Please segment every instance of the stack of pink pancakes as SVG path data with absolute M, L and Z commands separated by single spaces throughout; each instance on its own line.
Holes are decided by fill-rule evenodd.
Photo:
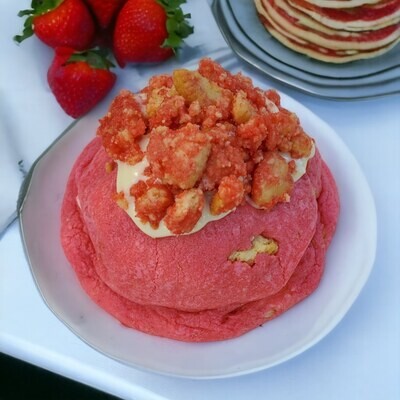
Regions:
M 287 47 L 313 58 L 326 62 L 341 63 L 370 58 L 383 54 L 395 46 L 400 40 L 400 0 L 384 0 L 380 1 L 364 0 L 255 0 L 256 7 L 261 20 L 269 33 Z
M 126 326 L 154 335 L 190 342 L 216 341 L 237 337 L 275 318 L 312 293 L 317 287 L 323 272 L 326 253 L 336 226 L 339 209 L 338 193 L 332 175 L 316 149 L 314 157 L 308 161 L 307 171 L 294 185 L 289 202 L 282 202 L 268 210 L 258 209 L 245 202 L 223 218 L 209 223 L 196 233 L 158 238 L 152 238 L 141 231 L 124 210 L 117 205 L 113 197 L 116 190 L 116 170 L 106 171 L 105 165 L 111 160 L 97 137 L 83 151 L 75 163 L 69 178 L 62 207 L 62 222 L 61 237 L 66 256 L 72 265 L 84 290 L 96 303 Z M 273 254 L 259 253 L 251 263 L 229 259 L 230 254 L 252 248 L 253 239 L 260 236 L 272 239 L 279 247 Z

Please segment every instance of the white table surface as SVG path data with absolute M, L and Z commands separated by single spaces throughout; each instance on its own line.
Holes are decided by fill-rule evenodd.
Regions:
M 75 336 L 47 309 L 36 288 L 23 253 L 18 226 L 14 223 L 0 241 L 0 351 L 115 395 L 125 399 L 168 399 L 174 400 L 199 399 L 334 399 L 395 400 L 400 398 L 400 177 L 400 96 L 353 102 L 340 102 L 318 99 L 277 84 L 264 76 L 265 82 L 298 100 L 331 125 L 350 148 L 364 171 L 375 199 L 378 218 L 378 242 L 376 262 L 367 284 L 350 310 L 337 327 L 319 343 L 301 355 L 276 367 L 254 374 L 229 379 L 200 381 L 167 377 L 141 371 L 125 366 L 98 353 Z M 51 51 L 34 38 L 18 47 L 11 42 L 12 35 L 19 32 L 21 21 L 15 16 L 18 10 L 27 7 L 30 2 L 0 0 L 0 47 L 2 51 L 0 67 L 0 117 L 9 132 L 17 138 L 20 155 L 28 167 L 40 153 L 71 121 L 58 107 L 47 87 L 45 73 L 52 56 Z M 188 43 L 199 50 L 207 49 L 207 44 L 202 42 L 210 30 L 203 21 L 210 21 L 211 15 L 204 0 L 190 0 L 189 10 L 193 12 L 193 22 L 198 31 Z M 131 82 L 132 69 L 120 72 L 119 82 L 111 96 L 121 87 Z M 212 41 L 214 46 L 225 44 L 215 31 Z M 45 140 L 39 140 L 41 132 L 47 135 Z M 8 184 L 5 179 L 0 185 Z

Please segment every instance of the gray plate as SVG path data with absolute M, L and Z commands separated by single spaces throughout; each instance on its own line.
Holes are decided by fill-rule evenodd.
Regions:
M 351 100 L 371 98 L 393 94 L 400 93 L 400 79 L 393 80 L 377 84 L 373 84 L 361 86 L 341 86 L 335 83 L 342 82 L 338 78 L 333 86 L 322 86 L 315 81 L 313 74 L 308 74 L 301 71 L 297 70 L 291 75 L 286 70 L 288 67 L 278 61 L 271 58 L 265 53 L 263 61 L 255 55 L 253 51 L 254 44 L 249 41 L 244 44 L 236 39 L 233 35 L 225 17 L 227 4 L 219 0 L 215 0 L 213 4 L 213 10 L 215 18 L 225 39 L 236 54 L 242 59 L 277 81 L 286 85 L 297 88 L 303 92 L 320 97 L 341 100 Z M 220 10 L 222 5 L 224 5 L 224 11 Z M 322 77 L 318 78 L 321 82 Z
M 351 78 L 344 79 L 340 78 L 337 79 L 311 74 L 287 65 L 270 56 L 252 42 L 248 36 L 237 23 L 237 22 L 233 15 L 225 8 L 227 7 L 226 3 L 222 1 L 220 5 L 222 16 L 230 30 L 231 36 L 244 46 L 251 53 L 260 60 L 266 63 L 272 67 L 280 70 L 287 74 L 315 85 L 326 86 L 343 87 L 371 85 L 398 79 L 400 75 L 400 66 L 382 72 L 377 74 L 369 75 L 358 78 L 351 79 Z
M 395 46 L 392 50 L 381 56 L 366 60 L 361 60 L 343 64 L 333 64 L 321 62 L 307 57 L 301 54 L 295 52 L 282 45 L 269 34 L 259 20 L 255 7 L 252 0 L 221 0 L 221 5 L 227 5 L 236 19 L 239 25 L 242 29 L 255 44 L 266 53 L 288 65 L 306 72 L 325 77 L 338 78 L 355 78 L 379 73 L 395 67 L 400 66 L 400 45 Z

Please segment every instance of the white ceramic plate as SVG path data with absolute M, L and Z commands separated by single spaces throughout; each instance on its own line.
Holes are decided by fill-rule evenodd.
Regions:
M 320 285 L 312 295 L 278 318 L 236 339 L 214 343 L 190 344 L 152 336 L 124 327 L 90 300 L 81 287 L 61 248 L 59 237 L 60 225 L 60 208 L 68 175 L 75 160 L 84 147 L 94 136 L 100 111 L 83 118 L 68 128 L 65 132 L 34 165 L 21 191 L 20 204 L 20 226 L 27 257 L 38 288 L 46 304 L 61 321 L 85 342 L 102 353 L 119 361 L 141 369 L 169 375 L 194 378 L 218 378 L 241 375 L 271 367 L 297 355 L 314 345 L 335 327 L 349 309 L 365 283 L 373 265 L 376 245 L 376 214 L 373 200 L 367 183 L 355 159 L 332 129 L 311 112 L 289 97 L 282 96 L 283 105 L 298 114 L 305 129 L 314 137 L 323 156 L 331 168 L 338 185 L 341 201 L 341 212 L 336 234 L 328 253 L 326 269 Z

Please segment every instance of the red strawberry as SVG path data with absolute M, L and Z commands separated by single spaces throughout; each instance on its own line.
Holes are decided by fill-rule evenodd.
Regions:
M 113 40 L 114 54 L 120 66 L 124 67 L 127 62 L 153 62 L 162 61 L 170 57 L 179 47 L 183 39 L 190 35 L 193 31 L 193 28 L 187 24 L 186 18 L 190 18 L 190 14 L 183 14 L 182 9 L 179 7 L 187 0 L 128 0 L 119 13 L 116 21 Z
M 104 29 L 109 26 L 120 9 L 127 0 L 86 0 L 97 20 L 100 27 Z
M 71 47 L 79 50 L 83 50 L 90 47 L 95 33 L 95 27 L 93 19 L 86 5 L 80 0 L 32 0 L 31 5 L 32 9 L 20 11 L 18 16 L 28 16 L 24 24 L 23 34 L 15 36 L 14 39 L 19 43 L 34 33 L 43 42 L 53 48 L 61 46 Z
M 104 57 L 101 50 L 91 50 L 84 52 L 75 52 L 72 48 L 56 48 L 55 56 L 47 74 L 47 79 L 50 87 L 58 102 L 65 112 L 72 117 L 76 118 L 86 113 L 102 100 L 106 96 L 113 86 L 116 80 L 116 75 L 108 69 L 113 64 Z

